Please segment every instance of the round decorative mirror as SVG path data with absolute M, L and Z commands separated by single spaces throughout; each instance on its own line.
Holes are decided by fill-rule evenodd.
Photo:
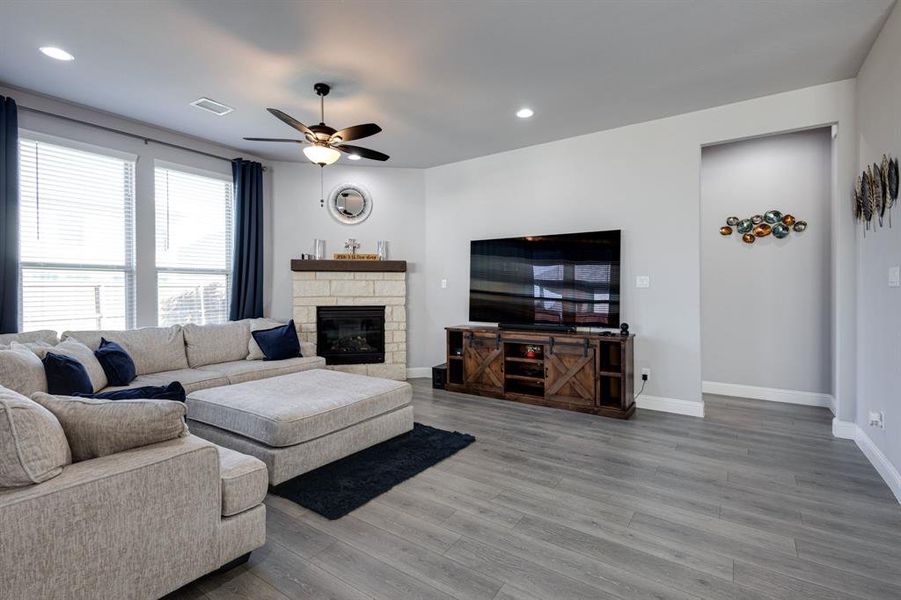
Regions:
M 356 184 L 345 183 L 334 188 L 329 197 L 328 204 L 329 211 L 335 219 L 346 224 L 356 224 L 362 222 L 371 214 L 372 206 L 372 198 L 367 190 Z

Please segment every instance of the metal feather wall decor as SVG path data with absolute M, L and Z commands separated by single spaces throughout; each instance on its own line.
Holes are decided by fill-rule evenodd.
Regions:
M 852 209 L 855 219 L 862 222 L 864 226 L 864 236 L 871 227 L 875 230 L 877 224 L 883 228 L 887 215 L 888 227 L 892 227 L 891 210 L 897 202 L 899 185 L 898 158 L 891 159 L 887 155 L 883 155 L 881 162 L 870 165 L 857 177 L 851 194 L 852 204 Z

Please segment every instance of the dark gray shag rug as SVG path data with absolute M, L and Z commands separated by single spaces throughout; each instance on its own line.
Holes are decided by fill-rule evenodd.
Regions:
M 449 457 L 475 441 L 475 437 L 468 434 L 443 430 L 416 423 L 411 431 L 282 483 L 271 489 L 272 493 L 295 502 L 331 520 L 340 518 L 404 481 Z

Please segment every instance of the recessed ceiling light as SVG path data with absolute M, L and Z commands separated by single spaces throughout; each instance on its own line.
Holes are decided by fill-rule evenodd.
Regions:
M 51 58 L 62 61 L 73 61 L 75 56 L 60 48 L 51 46 L 39 47 L 39 49 L 42 53 Z
M 525 107 L 520 109 L 516 113 L 517 118 L 526 119 L 532 117 L 534 114 L 534 110 Z
M 361 158 L 361 156 L 357 154 L 349 154 L 348 157 L 348 159 L 353 160 L 360 160 Z
M 211 99 L 204 97 L 202 97 L 190 103 L 189 104 L 198 108 L 214 114 L 218 116 L 223 116 L 233 111 L 233 108 Z

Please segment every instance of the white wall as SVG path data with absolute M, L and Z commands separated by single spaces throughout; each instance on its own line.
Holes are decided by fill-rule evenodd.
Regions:
M 471 238 L 618 228 L 623 230 L 623 320 L 631 324 L 636 335 L 636 371 L 645 366 L 653 368 L 646 395 L 701 403 L 700 258 L 699 204 L 701 147 L 708 144 L 838 123 L 832 203 L 832 219 L 839 224 L 833 235 L 832 289 L 836 299 L 834 348 L 842 366 L 833 375 L 839 406 L 853 412 L 854 364 L 854 252 L 853 227 L 847 223 L 847 197 L 856 150 L 853 79 L 799 90 L 428 169 L 425 175 L 426 207 L 426 290 L 427 322 L 416 344 L 425 351 L 424 364 L 435 364 L 443 360 L 443 327 L 466 321 L 468 297 L 468 243 Z M 633 284 L 635 275 L 650 275 L 650 289 L 636 289 Z M 440 289 L 440 279 L 448 279 L 448 289 Z
M 366 187 L 373 197 L 373 209 L 368 219 L 360 224 L 348 225 L 336 221 L 326 208 L 320 207 L 320 168 L 307 162 L 277 162 L 272 164 L 273 188 L 273 257 L 272 316 L 281 319 L 292 318 L 292 284 L 290 260 L 312 252 L 314 238 L 325 239 L 327 256 L 343 251 L 345 239 L 355 238 L 361 243 L 360 252 L 375 252 L 378 240 L 387 240 L 389 244 L 389 258 L 408 261 L 407 293 L 408 297 L 408 367 L 429 367 L 424 349 L 426 314 L 424 283 L 425 229 L 424 171 L 419 169 L 333 165 L 323 169 L 325 198 L 335 186 L 344 183 L 353 183 Z
M 151 326 L 157 324 L 156 298 L 154 164 L 158 160 L 231 176 L 231 166 L 229 162 L 154 143 L 146 144 L 141 140 L 88 126 L 26 111 L 21 109 L 18 114 L 19 128 L 137 155 L 135 172 L 136 266 L 136 326 Z M 156 139 L 224 157 L 240 157 L 259 160 L 235 150 L 78 105 L 0 85 L 0 95 L 12 97 L 18 105 L 57 114 Z M 271 181 L 268 174 L 264 179 L 266 235 L 269 230 L 269 192 Z M 264 278 L 264 305 L 269 307 L 271 271 Z M 198 112 L 197 119 L 213 119 L 218 118 Z M 266 264 L 271 265 L 271 251 L 267 248 Z M 216 126 L 215 120 L 210 120 L 210 127 Z
M 794 396 L 812 401 L 832 393 L 830 240 L 831 148 L 832 144 L 830 127 L 706 147 L 702 152 L 701 177 L 701 286 L 702 372 L 704 381 L 809 393 Z M 792 233 L 786 238 L 765 237 L 752 244 L 743 243 L 739 232 L 725 238 L 718 231 L 729 215 L 745 218 L 774 208 L 810 224 L 803 234 Z
M 901 346 L 901 288 L 889 288 L 887 281 L 888 267 L 901 265 L 901 209 L 897 205 L 892 211 L 893 227 L 868 231 L 865 238 L 858 225 L 859 271 L 859 318 L 858 403 L 856 415 L 843 416 L 844 420 L 855 422 L 895 467 L 895 492 L 901 500 L 901 481 L 897 474 L 901 469 Z M 896 6 L 883 28 L 857 78 L 859 143 L 859 170 L 880 160 L 884 153 L 897 158 L 901 155 L 901 44 L 901 10 Z M 870 410 L 884 411 L 886 427 L 883 431 L 866 425 Z M 853 220 L 849 211 L 844 218 L 849 221 Z

